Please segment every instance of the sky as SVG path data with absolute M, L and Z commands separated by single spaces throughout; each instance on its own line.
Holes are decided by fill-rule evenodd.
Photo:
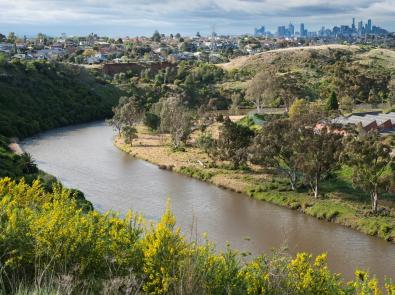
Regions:
M 253 33 L 255 27 L 263 25 L 274 33 L 278 25 L 286 25 L 292 22 L 298 32 L 300 23 L 304 22 L 308 30 L 317 30 L 323 26 L 331 28 L 335 25 L 345 24 L 350 25 L 353 16 L 358 22 L 361 18 L 366 22 L 368 18 L 372 19 L 374 25 L 378 25 L 391 31 L 395 31 L 395 0 L 334 0 L 330 1 L 314 0 L 168 0 L 11 0 L 0 0 L 0 33 L 5 34 L 12 31 L 21 36 L 33 36 L 40 32 L 55 36 L 65 33 L 69 35 L 85 35 L 92 32 L 102 35 L 116 37 L 152 35 L 155 30 L 165 34 L 178 33 L 185 35 L 195 35 L 197 31 L 204 35 L 208 34 L 215 28 L 216 33 L 233 35 L 249 33 Z

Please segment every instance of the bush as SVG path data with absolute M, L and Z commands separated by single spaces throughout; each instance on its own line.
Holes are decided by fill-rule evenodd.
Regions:
M 154 131 L 158 129 L 160 125 L 160 117 L 155 114 L 151 113 L 146 113 L 143 120 L 144 125 L 148 127 L 152 130 L 154 130 Z
M 129 212 L 122 219 L 115 213 L 83 212 L 77 205 L 69 190 L 56 186 L 52 193 L 45 192 L 38 181 L 29 186 L 21 180 L 20 184 L 5 178 L 0 181 L 0 263 L 2 267 L 0 274 L 0 294 L 43 294 L 46 289 L 50 295 L 55 289 L 57 294 L 123 294 L 127 293 L 166 294 L 348 294 L 379 294 L 379 285 L 376 279 L 369 279 L 368 273 L 357 271 L 355 280 L 346 284 L 337 274 L 331 273 L 328 268 L 325 255 L 321 255 L 314 259 L 310 254 L 300 253 L 293 259 L 282 253 L 275 253 L 245 260 L 240 252 L 232 249 L 228 246 L 224 252 L 217 251 L 214 244 L 206 240 L 204 244 L 187 241 L 176 226 L 176 221 L 168 206 L 162 218 L 154 225 L 146 226 L 146 221 L 139 215 Z M 395 287 L 390 281 L 385 286 L 389 294 L 393 294 Z

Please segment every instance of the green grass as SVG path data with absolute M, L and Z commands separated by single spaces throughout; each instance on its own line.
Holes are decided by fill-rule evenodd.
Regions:
M 203 181 L 209 181 L 215 174 L 211 172 L 204 169 L 200 169 L 193 167 L 189 166 L 187 167 L 183 166 L 177 171 L 180 173 L 191 177 L 196 178 Z
M 353 188 L 350 182 L 350 169 L 344 168 L 336 174 L 336 178 L 324 182 L 322 189 L 325 193 L 324 197 L 317 199 L 305 192 L 281 191 L 281 181 L 269 181 L 254 188 L 249 190 L 248 194 L 255 199 L 266 201 L 281 206 L 300 211 L 311 216 L 350 227 L 369 235 L 376 236 L 389 241 L 395 241 L 395 209 L 386 206 L 382 213 L 378 215 L 371 214 L 371 209 L 369 201 L 366 194 Z

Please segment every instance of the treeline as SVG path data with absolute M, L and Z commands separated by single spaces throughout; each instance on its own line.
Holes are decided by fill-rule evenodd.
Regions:
M 282 52 L 268 53 L 252 57 L 242 67 L 222 67 L 202 62 L 183 62 L 168 68 L 157 71 L 146 69 L 141 71 L 133 71 L 117 74 L 113 77 L 113 82 L 126 91 L 128 96 L 140 96 L 145 98 L 147 110 L 154 104 L 169 97 L 178 96 L 186 107 L 197 109 L 214 110 L 237 109 L 254 106 L 259 110 L 263 107 L 284 107 L 288 109 L 295 99 L 304 99 L 310 102 L 329 99 L 331 95 L 336 95 L 339 104 L 339 108 L 345 112 L 351 112 L 354 106 L 362 103 L 375 104 L 385 103 L 390 104 L 395 103 L 395 69 L 390 65 L 394 63 L 390 57 L 381 56 L 373 50 L 346 50 L 342 49 L 302 50 L 296 49 Z
M 199 243 L 187 239 L 176 226 L 176 221 L 168 206 L 164 214 L 157 224 L 148 225 L 142 217 L 129 211 L 122 219 L 115 213 L 82 212 L 68 192 L 57 186 L 52 193 L 45 192 L 37 181 L 31 187 L 23 182 L 17 183 L 6 178 L 0 181 L 0 201 L 2 208 L 0 222 L 0 261 L 1 265 L 0 280 L 0 292 L 6 294 L 30 294 L 34 292 L 49 294 L 241 294 L 362 294 L 380 294 L 381 291 L 377 279 L 369 277 L 368 272 L 356 271 L 354 280 L 347 282 L 343 281 L 340 276 L 329 271 L 325 254 L 315 257 L 301 252 L 294 259 L 281 252 L 276 252 L 248 259 L 240 252 L 229 247 L 224 252 L 216 252 L 215 245 L 207 240 Z M 394 294 L 395 286 L 388 280 L 383 289 L 389 294 Z
M 237 70 L 228 72 L 217 66 L 211 64 L 200 62 L 181 62 L 175 66 L 160 70 L 156 72 L 150 69 L 146 69 L 141 71 L 129 71 L 114 75 L 112 82 L 117 85 L 126 92 L 129 97 L 134 96 L 138 96 L 143 98 L 147 109 L 159 101 L 173 96 L 177 96 L 181 98 L 184 105 L 188 107 L 197 109 L 201 107 L 212 110 L 228 109 L 232 104 L 240 90 L 227 89 L 221 85 L 226 82 L 239 82 L 250 78 L 251 74 L 249 71 Z M 238 101 L 237 104 L 242 104 L 246 101 Z
M 61 63 L 38 61 L 21 62 L 17 61 L 9 62 L 0 59 L 0 135 L 23 138 L 48 129 L 105 118 L 111 115 L 111 107 L 117 104 L 121 91 L 99 77 L 94 76 L 83 68 Z

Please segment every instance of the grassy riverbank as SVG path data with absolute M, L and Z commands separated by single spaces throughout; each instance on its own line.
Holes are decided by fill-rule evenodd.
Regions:
M 299 211 L 312 216 L 349 227 L 369 235 L 378 237 L 395 243 L 395 208 L 394 195 L 383 195 L 381 202 L 381 213 L 376 215 L 370 214 L 370 201 L 368 195 L 352 187 L 350 171 L 344 168 L 336 173 L 322 184 L 323 197 L 316 199 L 310 195 L 308 191 L 293 192 L 289 190 L 287 180 L 271 171 L 266 171 L 254 166 L 244 170 L 232 170 L 224 163 L 213 163 L 207 154 L 192 145 L 187 147 L 184 152 L 175 152 L 170 148 L 168 135 L 157 135 L 150 132 L 145 127 L 140 127 L 138 137 L 134 142 L 132 146 L 125 144 L 121 138 L 116 138 L 115 145 L 122 150 L 136 157 L 157 165 L 161 168 L 169 170 L 196 178 L 230 190 L 245 194 L 256 199 L 266 201 L 295 210 Z M 197 135 L 193 134 L 192 143 Z

